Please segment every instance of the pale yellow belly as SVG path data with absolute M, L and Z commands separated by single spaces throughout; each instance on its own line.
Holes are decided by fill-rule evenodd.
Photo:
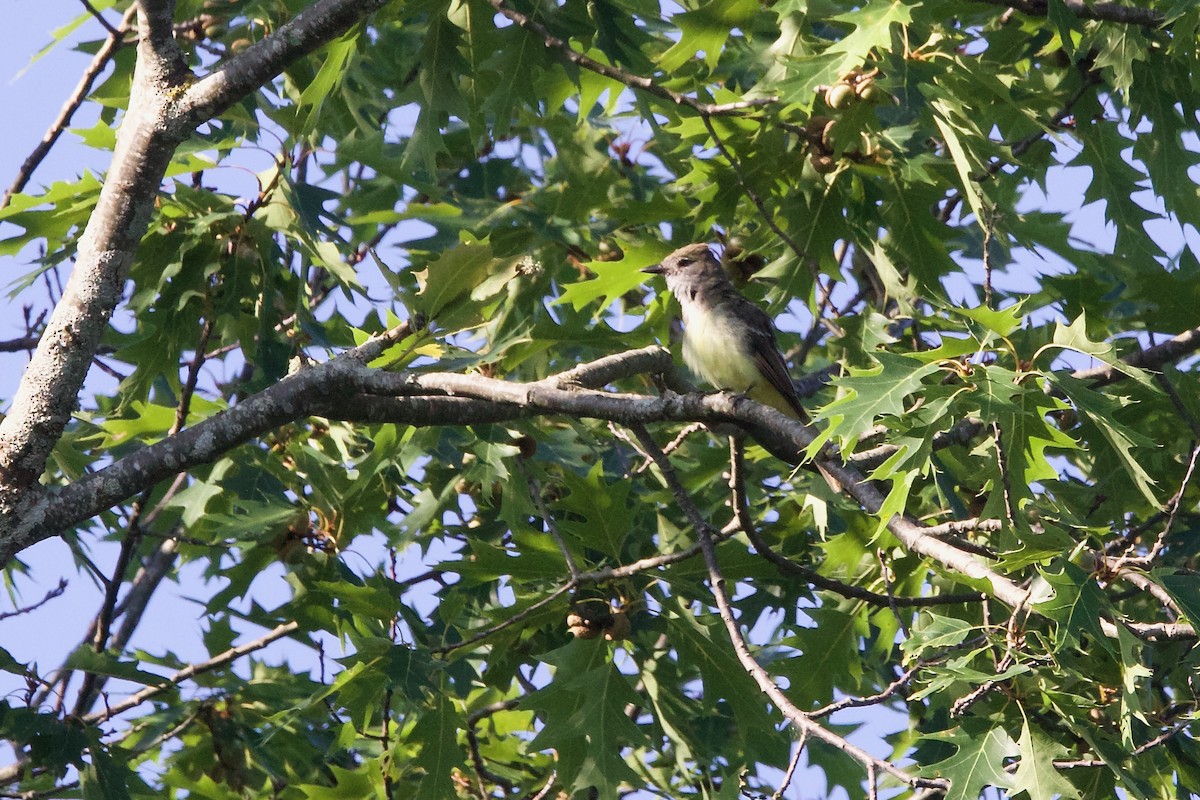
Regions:
M 728 317 L 715 313 L 687 314 L 683 344 L 684 361 L 691 370 L 715 388 L 748 394 L 763 380 L 755 363 L 743 344 L 745 340 L 740 325 L 731 322 Z
M 715 388 L 745 395 L 794 418 L 797 414 L 790 404 L 761 373 L 748 347 L 740 323 L 732 322 L 727 316 L 711 313 L 684 313 L 683 357 L 685 363 L 692 372 Z

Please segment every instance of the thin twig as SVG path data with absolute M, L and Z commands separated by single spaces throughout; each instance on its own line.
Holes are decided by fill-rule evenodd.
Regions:
M 390 738 L 391 732 L 391 705 L 393 694 L 393 689 L 389 687 L 384 690 L 383 704 L 381 711 L 381 726 L 379 739 L 382 755 L 380 762 L 380 769 L 382 773 L 385 797 L 389 800 L 395 796 L 395 788 L 391 773 L 391 766 L 392 750 Z
M 133 2 L 125 13 L 119 26 L 115 29 L 105 23 L 111 33 L 97 52 L 72 93 L 38 144 L 22 164 L 12 183 L 0 199 L 0 209 L 7 207 L 13 196 L 23 191 L 34 172 L 69 125 L 74 115 L 92 89 L 95 81 L 115 54 L 124 45 L 124 35 L 131 29 L 133 20 L 137 12 L 138 4 Z
M 801 261 L 807 263 L 809 259 L 794 239 L 777 224 L 760 195 L 746 180 L 739 163 L 717 132 L 709 116 L 702 116 L 702 120 L 708 133 L 734 172 L 740 185 L 756 208 L 765 223 L 789 248 Z M 824 290 L 814 274 L 814 283 L 821 294 Z M 822 295 L 821 300 L 826 300 Z
M 941 779 L 930 779 L 912 775 L 890 763 L 877 758 L 816 723 L 792 703 L 752 655 L 735 618 L 725 588 L 725 580 L 717 562 L 714 539 L 716 532 L 701 515 L 677 476 L 672 465 L 643 426 L 638 425 L 630 427 L 646 452 L 650 453 L 682 511 L 696 531 L 709 575 L 711 592 L 737 658 L 745 670 L 788 721 L 798 732 L 807 733 L 842 751 L 864 765 L 873 765 L 910 786 L 948 788 L 948 783 Z
M 570 578 L 574 581 L 579 574 L 579 570 L 572 554 L 558 528 L 553 516 L 547 507 L 543 496 L 541 484 L 523 462 L 523 458 L 517 460 L 518 467 L 525 477 L 528 488 L 544 524 L 546 532 L 551 535 L 563 556 Z
M 49 601 L 62 595 L 67 587 L 68 583 L 65 578 L 60 577 L 58 586 L 48 591 L 42 599 L 31 605 L 11 611 L 0 613 L 0 620 L 8 619 L 13 617 L 32 612 L 49 602 Z
M 444 655 L 477 643 L 509 627 L 522 621 L 535 611 L 545 606 L 557 598 L 582 586 L 609 583 L 693 558 L 702 552 L 701 546 L 697 544 L 683 550 L 645 558 L 617 567 L 608 567 L 598 570 L 579 573 L 552 594 L 508 619 L 479 631 L 463 641 L 430 649 L 433 654 Z M 738 530 L 734 527 L 728 531 L 718 532 L 715 538 L 721 542 Z
M 488 781 L 502 788 L 505 794 L 511 793 L 513 788 L 512 782 L 491 772 L 487 767 L 479 748 L 477 725 L 484 718 L 500 712 L 511 710 L 520 702 L 516 699 L 509 700 L 490 704 L 471 713 L 467 716 L 466 737 L 468 751 L 476 777 L 481 797 L 489 797 L 490 795 L 483 782 Z
M 888 606 L 900 629 L 906 639 L 910 637 L 910 632 L 908 623 L 900 613 L 893 585 L 893 572 L 888 561 L 886 552 L 881 548 L 876 548 L 876 555 L 881 571 L 881 576 L 884 582 L 888 602 Z
M 452 644 L 431 648 L 430 653 L 437 655 L 446 655 L 462 648 L 471 646 L 522 621 L 528 617 L 574 589 L 576 585 L 575 581 L 569 581 L 549 595 L 501 622 L 481 630 L 461 641 Z
M 866 707 L 879 704 L 893 696 L 902 688 L 907 685 L 920 669 L 931 664 L 930 660 L 922 660 L 921 662 L 909 668 L 899 677 L 878 693 L 864 697 L 844 697 L 819 709 L 809 712 L 809 716 L 815 719 L 824 717 L 844 709 Z
M 549 795 L 556 782 L 557 776 L 557 771 L 552 771 L 546 783 L 543 788 L 529 798 L 529 800 L 545 800 Z
M 1133 756 L 1141 755 L 1191 727 L 1193 723 L 1189 720 L 1165 731 L 1132 750 L 1128 755 Z M 1080 759 L 1078 760 L 1056 760 L 1052 762 L 1056 769 L 1069 769 L 1105 767 L 1109 765 L 1107 761 L 1100 759 Z
M 148 687 L 109 707 L 102 711 L 90 713 L 81 718 L 86 725 L 105 721 L 169 690 L 197 675 L 205 673 L 236 660 L 247 654 L 260 650 L 277 640 L 299 630 L 299 624 L 293 621 L 279 625 L 263 636 L 248 643 L 231 648 L 205 661 L 192 664 L 178 671 L 158 685 Z M 0 782 L 6 780 L 8 776 L 0 775 Z
M 108 22 L 101 12 L 88 0 L 80 0 L 85 9 L 107 30 L 112 37 L 121 37 L 123 33 Z
M 1149 566 L 1161 553 L 1165 546 L 1184 496 L 1196 469 L 1198 458 L 1200 458 L 1200 442 L 1193 447 L 1187 469 L 1178 490 L 1168 503 L 1167 517 L 1164 526 L 1147 554 L 1139 557 L 1127 556 L 1120 558 L 1114 566 L 1118 570 L 1127 566 L 1137 566 L 1142 567 Z
M 770 800 L 782 800 L 783 794 L 787 789 L 791 782 L 797 769 L 802 754 L 804 750 L 808 735 L 807 732 L 802 731 L 800 734 L 782 781 L 780 785 L 774 793 L 770 796 Z
M 1114 2 L 1090 2 L 1083 0 L 1060 0 L 1066 11 L 1082 19 L 1113 22 L 1135 25 L 1155 29 L 1161 26 L 1165 19 L 1161 13 L 1152 9 L 1124 5 Z M 971 0 L 974 2 L 988 5 L 1006 7 L 1034 16 L 1048 16 L 1049 0 Z
M 1114 570 L 1114 576 L 1145 592 L 1155 598 L 1169 614 L 1173 621 L 1186 616 L 1171 595 L 1148 576 L 1144 574 L 1126 566 L 1122 566 Z

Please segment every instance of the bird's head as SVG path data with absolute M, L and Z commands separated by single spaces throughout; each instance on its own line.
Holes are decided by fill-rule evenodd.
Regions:
M 642 269 L 646 273 L 663 275 L 667 280 L 669 286 L 685 281 L 712 276 L 725 277 L 720 262 L 706 243 L 698 243 L 685 246 L 674 251 L 658 264 Z

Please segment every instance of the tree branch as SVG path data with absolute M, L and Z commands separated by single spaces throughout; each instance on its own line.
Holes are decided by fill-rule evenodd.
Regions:
M 325 363 L 299 371 L 266 390 L 179 433 L 136 452 L 63 488 L 39 493 L 0 541 L 0 567 L 20 550 L 87 519 L 159 481 L 200 464 L 209 463 L 227 451 L 285 423 L 310 415 L 313 409 L 333 398 L 344 400 L 356 394 L 367 362 L 374 359 L 384 348 L 408 335 L 415 326 L 405 323 Z
M 106 721 L 163 693 L 194 677 L 230 663 L 245 655 L 264 648 L 273 642 L 298 630 L 300 626 L 294 621 L 279 625 L 260 638 L 227 650 L 205 661 L 189 665 L 179 670 L 158 685 L 146 687 L 121 701 L 107 706 L 103 711 L 99 711 L 77 718 L 83 724 L 92 725 Z M 26 767 L 24 763 L 18 762 L 0 768 L 0 784 L 11 783 L 19 778 Z
M 227 60 L 217 71 L 191 85 L 178 103 L 176 114 L 191 130 L 216 116 L 281 73 L 289 64 L 316 51 L 386 4 L 388 0 L 318 0 L 268 36 Z
M 234 661 L 243 656 L 264 648 L 273 642 L 298 630 L 299 624 L 293 621 L 279 625 L 263 636 L 248 643 L 231 648 L 220 654 L 205 661 L 192 664 L 176 672 L 159 685 L 147 687 L 119 702 L 108 706 L 102 711 L 98 711 L 84 716 L 80 719 L 87 725 L 105 721 L 171 689 L 194 676 L 205 673 Z
M 262 41 L 244 51 L 204 80 L 195 83 L 173 38 L 170 0 L 141 0 L 139 23 L 141 35 L 129 107 L 118 134 L 116 149 L 96 207 L 79 242 L 76 265 L 16 391 L 8 414 L 0 423 L 0 564 L 29 543 L 29 531 L 42 520 L 31 520 L 45 490 L 37 484 L 50 453 L 63 432 L 111 314 L 122 296 L 125 279 L 150 219 L 161 181 L 177 146 L 199 125 L 257 88 L 293 61 L 317 49 L 384 4 L 385 0 L 320 0 Z
M 1200 350 L 1200 326 L 1183 332 L 1160 344 L 1137 350 L 1124 356 L 1120 360 L 1127 365 L 1143 369 L 1155 370 Z M 1093 381 L 1093 386 L 1107 385 L 1124 377 L 1121 369 L 1105 364 L 1096 367 L 1074 371 L 1071 376 L 1077 379 Z
M 696 531 L 709 575 L 710 589 L 738 660 L 760 689 L 799 733 L 813 736 L 847 754 L 868 768 L 868 775 L 875 769 L 880 769 L 912 787 L 949 788 L 948 782 L 941 779 L 930 779 L 914 776 L 886 761 L 877 758 L 823 727 L 794 705 L 752 655 L 735 618 L 725 588 L 725 581 L 716 559 L 714 538 L 717 533 L 701 515 L 677 477 L 671 464 L 643 426 L 633 426 L 633 431 L 644 450 L 651 456 L 679 505 Z
M 987 596 L 981 592 L 941 595 L 926 597 L 896 597 L 878 593 L 859 586 L 832 579 L 820 574 L 817 570 L 795 562 L 774 551 L 758 531 L 750 516 L 745 494 L 743 449 L 740 442 L 735 437 L 731 437 L 731 458 L 730 481 L 733 494 L 732 502 L 740 528 L 757 552 L 776 567 L 781 574 L 794 576 L 817 588 L 833 592 L 847 598 L 858 600 L 881 607 L 924 607 L 983 601 Z
M 0 613 L 0 620 L 4 620 L 13 617 L 32 612 L 52 600 L 62 595 L 68 584 L 65 578 L 60 578 L 58 585 L 54 588 L 46 592 L 42 599 L 28 606 L 25 606 L 12 611 L 4 612 Z
M 564 387 L 561 375 L 530 383 L 509 382 L 477 375 L 445 373 L 394 373 L 371 370 L 364 366 L 390 342 L 402 338 L 409 326 L 402 327 L 329 361 L 306 369 L 169 439 L 148 446 L 40 500 L 18 535 L 0 544 L 0 562 L 4 562 L 22 548 L 84 520 L 156 482 L 197 465 L 213 461 L 228 450 L 282 424 L 319 412 L 336 419 L 359 418 L 386 408 L 396 416 L 371 420 L 416 425 L 463 424 L 480 421 L 469 413 L 490 420 L 549 415 L 606 420 L 632 426 L 666 421 L 740 425 L 774 455 L 791 464 L 801 464 L 815 435 L 810 427 L 768 407 L 731 394 L 649 396 Z M 987 586 L 991 595 L 1015 609 L 1024 608 L 1029 590 L 995 571 L 978 554 L 936 536 L 945 532 L 896 515 L 886 525 L 906 549 L 929 558 L 961 575 L 963 580 Z M 668 366 L 669 355 L 657 347 L 610 357 L 565 373 L 577 377 L 600 373 L 614 380 L 642 369 Z M 834 459 L 822 458 L 819 463 L 868 514 L 877 514 L 885 502 L 881 491 L 858 471 Z M 1146 638 L 1194 638 L 1194 628 L 1178 623 L 1125 623 L 1132 631 Z M 1103 621 L 1110 633 L 1116 634 L 1112 622 Z M 364 411 L 370 398 L 377 404 Z

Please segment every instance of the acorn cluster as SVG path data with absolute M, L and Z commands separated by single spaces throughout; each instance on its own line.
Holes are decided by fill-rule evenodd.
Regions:
M 566 617 L 566 623 L 569 631 L 574 637 L 582 639 L 594 639 L 601 636 L 608 641 L 619 641 L 627 638 L 631 630 L 631 623 L 625 611 L 621 609 L 614 609 L 606 603 L 587 603 L 575 607 Z
M 861 122 L 851 122 L 845 119 L 846 113 L 862 105 L 875 105 L 895 99 L 876 82 L 882 76 L 878 68 L 867 70 L 855 69 L 843 74 L 833 86 L 817 86 L 817 93 L 830 113 L 826 115 L 817 114 L 810 118 L 803 128 L 803 135 L 808 145 L 810 163 L 815 171 L 826 175 L 837 169 L 839 157 L 859 162 L 879 163 L 891 155 L 890 151 L 880 146 L 869 132 L 861 128 Z
M 854 69 L 845 74 L 832 86 L 817 87 L 822 92 L 825 103 L 833 110 L 842 111 L 857 103 L 879 103 L 889 99 L 890 95 L 877 85 L 876 80 L 881 74 L 877 67 L 868 71 Z

